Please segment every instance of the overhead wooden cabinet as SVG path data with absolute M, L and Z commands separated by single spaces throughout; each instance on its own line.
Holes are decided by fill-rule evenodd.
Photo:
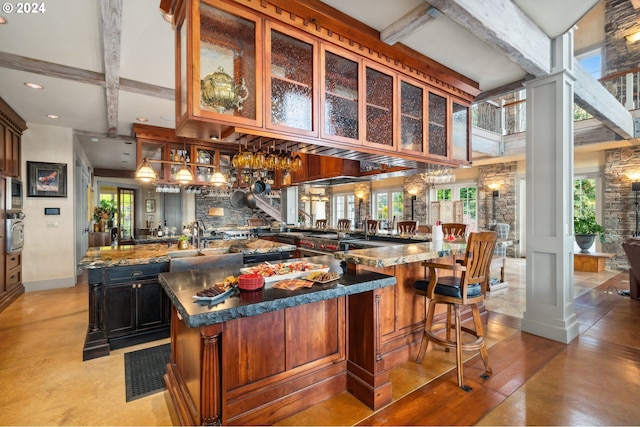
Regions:
M 0 97 L 0 177 L 15 178 L 20 178 L 21 172 L 21 135 L 27 127 L 25 121 Z M 0 312 L 19 297 L 25 290 L 22 281 L 22 264 L 21 253 L 6 254 L 6 233 L 4 223 L 0 229 Z M 0 179 L 0 203 L 0 212 L 6 219 L 6 208 L 4 195 L 7 191 L 5 179 Z
M 313 39 L 298 33 L 292 33 L 290 29 L 277 23 L 267 22 L 266 27 L 266 58 L 265 63 L 267 72 L 265 76 L 268 82 L 265 86 L 267 103 L 266 114 L 266 128 L 285 131 L 307 136 L 318 136 L 317 119 L 317 68 L 318 43 Z
M 280 147 L 308 153 L 356 159 L 376 157 L 378 161 L 394 166 L 413 166 L 426 163 L 460 165 L 469 164 L 469 132 L 468 107 L 479 92 L 477 84 L 421 55 L 408 55 L 406 50 L 388 46 L 366 32 L 361 33 L 336 20 L 310 21 L 319 12 L 301 2 L 292 2 L 289 12 L 286 3 L 269 1 L 204 0 L 197 2 L 182 0 L 163 0 L 160 5 L 175 16 L 176 34 L 176 133 L 181 137 L 231 142 L 248 134 L 279 141 Z

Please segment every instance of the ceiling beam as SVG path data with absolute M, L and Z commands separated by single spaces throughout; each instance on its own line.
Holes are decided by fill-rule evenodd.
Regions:
M 573 69 L 576 80 L 574 84 L 574 97 L 575 103 L 599 120 L 605 126 L 624 139 L 634 139 L 633 118 L 631 114 L 615 97 L 611 95 L 603 85 L 592 77 L 580 64 L 574 57 L 573 64 Z
M 539 77 L 549 74 L 551 65 L 551 42 L 548 36 L 520 9 L 512 1 L 496 0 L 429 0 L 429 3 L 455 22 L 468 30 L 478 38 L 508 57 L 530 74 Z
M 389 45 L 393 45 L 406 37 L 428 22 L 436 19 L 442 16 L 442 13 L 432 6 L 426 3 L 417 7 L 384 29 L 380 34 L 380 40 Z
M 122 14 L 122 0 L 101 0 L 101 8 L 104 54 L 105 83 L 108 136 L 115 136 L 117 133 L 118 121 L 118 103 L 120 63 L 121 30 Z
M 105 78 L 103 74 L 96 72 L 34 59 L 21 56 L 5 52 L 0 52 L 0 67 L 5 68 L 29 72 L 46 76 L 71 80 L 82 83 L 91 84 L 105 87 Z M 119 78 L 119 90 L 170 100 L 175 100 L 175 93 L 173 89 L 123 78 Z

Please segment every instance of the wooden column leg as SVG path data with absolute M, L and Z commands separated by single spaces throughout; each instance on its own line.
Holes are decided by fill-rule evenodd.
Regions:
M 202 425 L 222 425 L 222 408 L 221 391 L 220 342 L 221 328 L 211 327 L 206 327 L 201 329 L 203 341 L 201 396 L 201 409 Z

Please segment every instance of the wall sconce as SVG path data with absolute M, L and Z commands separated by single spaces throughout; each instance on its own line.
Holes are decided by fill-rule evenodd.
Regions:
M 413 222 L 414 218 L 414 205 L 416 198 L 417 200 L 417 195 L 418 189 L 412 186 L 407 189 L 408 192 L 411 196 L 411 219 Z
M 626 36 L 625 38 L 627 41 L 627 42 L 631 44 L 637 42 L 639 39 L 640 41 L 640 31 L 637 31 L 633 33 Z
M 495 183 L 489 185 L 489 187 L 492 191 L 492 220 L 494 224 L 497 222 L 496 217 L 496 201 L 500 196 L 499 184 Z

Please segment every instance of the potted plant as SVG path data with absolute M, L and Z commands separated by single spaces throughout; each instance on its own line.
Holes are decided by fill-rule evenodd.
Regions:
M 113 200 L 102 199 L 98 206 L 94 207 L 93 214 L 93 218 L 95 222 L 98 226 L 99 231 L 104 231 L 106 222 L 112 219 L 116 212 L 116 202 Z
M 189 245 L 188 241 L 189 237 L 190 236 L 185 235 L 181 235 L 177 237 L 178 241 L 178 249 L 188 249 Z
M 600 240 L 603 244 L 605 242 L 604 233 L 604 228 L 596 222 L 594 215 L 585 215 L 587 216 L 574 217 L 574 234 L 576 242 L 580 248 L 582 253 L 589 253 L 589 249 L 593 244 L 596 235 L 599 235 Z

